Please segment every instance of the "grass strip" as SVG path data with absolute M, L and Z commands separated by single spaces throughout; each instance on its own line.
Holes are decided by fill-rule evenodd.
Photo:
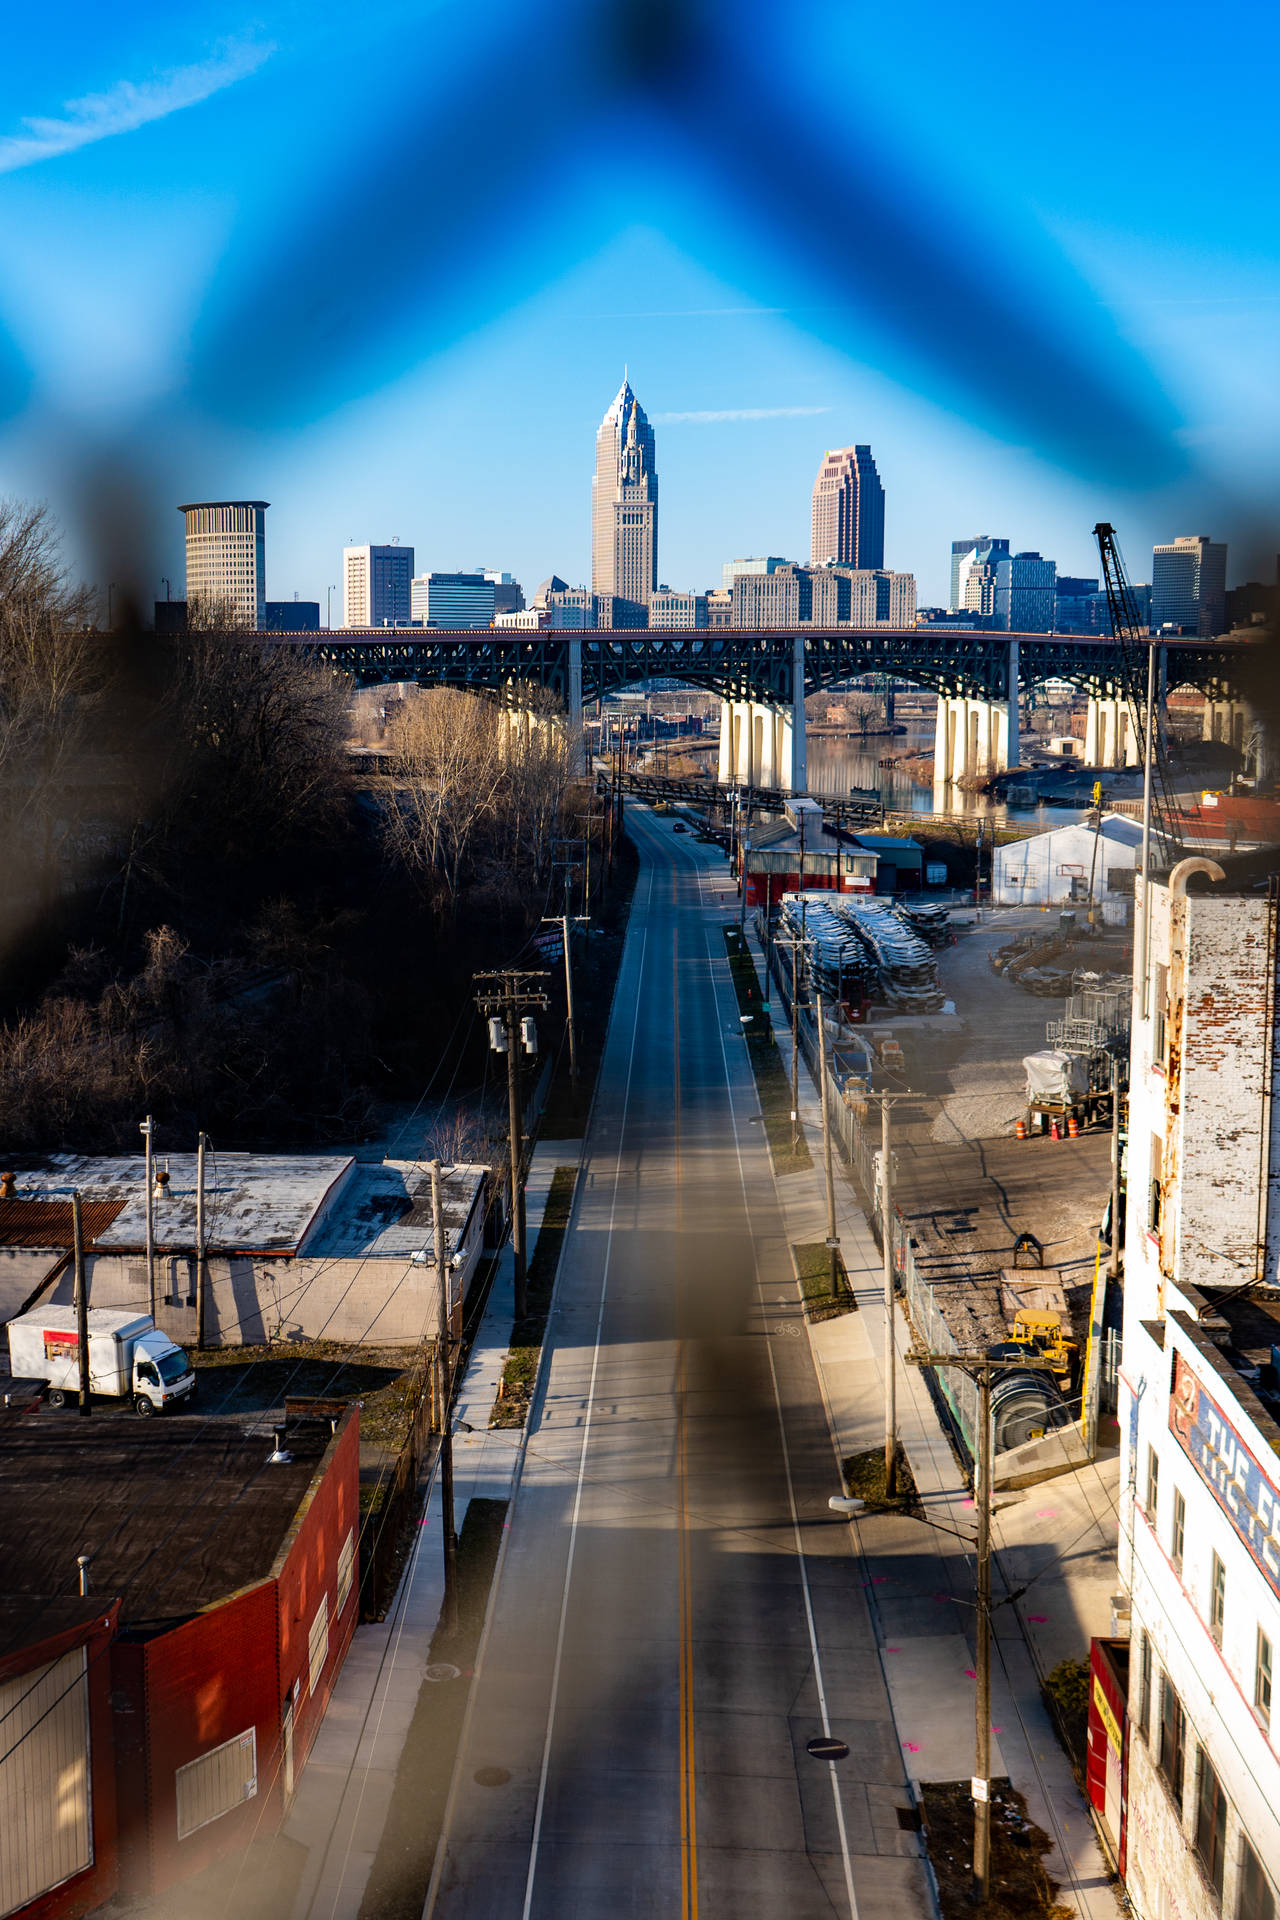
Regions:
M 578 1171 L 577 1167 L 556 1167 L 527 1274 L 527 1314 L 515 1323 L 497 1399 L 491 1417 L 491 1426 L 509 1428 L 524 1426 L 534 1387 L 561 1254 L 570 1219 Z
M 762 1111 L 764 1127 L 776 1174 L 782 1175 L 811 1167 L 812 1159 L 802 1125 L 797 1130 L 797 1144 L 793 1147 L 791 1088 L 773 1033 L 771 1017 L 765 1006 L 754 962 L 746 941 L 737 928 L 725 928 L 725 944 L 740 1014 L 751 1016 L 744 1029 Z
M 813 1324 L 857 1310 L 857 1302 L 852 1292 L 841 1254 L 837 1251 L 837 1291 L 832 1294 L 830 1251 L 825 1243 L 794 1243 L 792 1250 L 801 1286 L 806 1318 Z

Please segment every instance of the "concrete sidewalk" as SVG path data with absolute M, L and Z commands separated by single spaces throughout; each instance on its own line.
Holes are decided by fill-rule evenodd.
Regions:
M 1087 1657 L 1090 1634 L 1108 1632 L 1115 1568 L 1117 1464 L 1114 1459 L 1020 1492 L 998 1496 L 994 1506 L 992 1764 L 1025 1795 L 1030 1816 L 1054 1841 L 1045 1866 L 1081 1915 L 1111 1919 L 1120 1909 L 1101 1846 L 1040 1692 L 1040 1676 L 1066 1657 Z M 929 1522 L 890 1515 L 866 1515 L 855 1523 L 877 1624 L 880 1652 L 909 1773 L 916 1782 L 965 1780 L 973 1773 L 975 1720 L 973 1502 L 920 1370 L 903 1363 L 911 1332 L 901 1309 L 895 1317 L 897 1425 Z M 849 1172 L 836 1152 L 836 1211 L 842 1253 L 860 1311 L 809 1327 L 810 1339 L 839 1459 L 884 1444 L 884 1320 L 882 1262 Z M 827 1222 L 819 1096 L 806 1068 L 800 1075 L 800 1112 L 813 1154 L 813 1168 L 776 1179 L 791 1244 L 826 1241 Z M 791 1070 L 790 1029 L 780 1021 L 776 1033 L 786 1072 Z M 1016 1603 L 1000 1601 L 1042 1572 L 1047 1575 Z M 764 979 L 763 952 L 748 932 L 758 971 Z M 842 1490 L 833 1461 L 832 1492 Z
M 428 1666 L 429 1652 L 443 1600 L 442 1524 L 439 1493 L 434 1474 L 417 1536 L 392 1608 L 383 1622 L 359 1625 L 281 1831 L 307 1853 L 291 1920 L 356 1920 L 388 1814 L 398 1767 Z M 491 1429 L 488 1424 L 509 1346 L 513 1319 L 513 1255 L 505 1247 L 454 1407 L 455 1526 L 460 1531 L 471 1498 L 509 1498 L 524 1442 L 524 1429 Z M 528 1245 L 533 1250 L 556 1167 L 580 1163 L 581 1140 L 536 1144 L 526 1190 Z

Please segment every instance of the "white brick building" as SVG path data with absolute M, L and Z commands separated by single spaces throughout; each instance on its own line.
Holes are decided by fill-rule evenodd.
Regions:
M 1280 1291 L 1276 1286 L 1280 1209 L 1276 1022 L 1276 897 L 1217 885 L 1187 894 L 1185 868 L 1152 885 L 1146 992 L 1136 991 L 1131 1065 L 1123 1357 L 1119 1411 L 1122 1455 L 1119 1566 L 1132 1605 L 1124 1869 L 1134 1911 L 1145 1920 L 1275 1920 L 1280 1904 L 1280 1485 Z

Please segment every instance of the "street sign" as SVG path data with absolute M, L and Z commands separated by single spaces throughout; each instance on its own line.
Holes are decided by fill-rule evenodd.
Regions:
M 977 1803 L 986 1803 L 989 1799 L 989 1782 L 984 1778 L 972 1777 L 971 1782 L 971 1798 Z

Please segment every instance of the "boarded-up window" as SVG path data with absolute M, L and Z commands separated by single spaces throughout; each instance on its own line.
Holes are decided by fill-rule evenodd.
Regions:
M 256 1764 L 256 1730 L 250 1729 L 180 1768 L 176 1772 L 178 1838 L 182 1839 L 255 1796 L 257 1791 Z
M 339 1552 L 337 1572 L 337 1614 L 341 1615 L 350 1593 L 353 1582 L 354 1558 L 355 1543 L 353 1530 L 348 1530 Z
M 93 1864 L 90 1811 L 88 1702 L 85 1651 L 79 1648 L 53 1662 L 0 1685 L 0 1861 L 0 1913 L 8 1914 Z
M 322 1675 L 328 1651 L 328 1615 L 327 1596 L 322 1596 L 316 1613 L 311 1624 L 309 1635 L 309 1682 L 311 1693 L 315 1693 Z

